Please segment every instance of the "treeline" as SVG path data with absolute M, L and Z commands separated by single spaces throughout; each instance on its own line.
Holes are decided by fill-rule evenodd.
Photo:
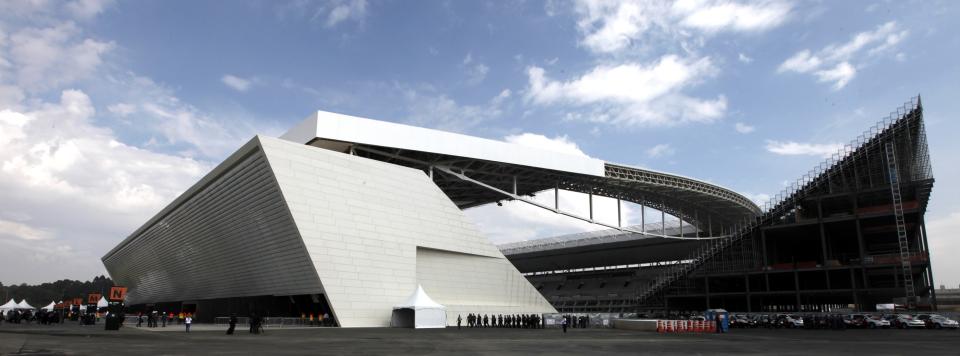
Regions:
M 102 275 L 95 277 L 92 281 L 62 280 L 44 283 L 37 285 L 29 285 L 25 284 L 7 286 L 0 283 L 0 295 L 3 298 L 0 304 L 2 304 L 13 298 L 18 302 L 25 298 L 31 305 L 37 308 L 43 307 L 52 301 L 59 301 L 74 298 L 83 297 L 85 302 L 87 293 L 98 293 L 106 295 L 113 285 L 113 281 L 108 277 Z

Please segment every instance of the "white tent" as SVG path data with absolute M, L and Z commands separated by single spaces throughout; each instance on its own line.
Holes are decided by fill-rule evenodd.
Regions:
M 100 300 L 97 303 L 97 308 L 105 308 L 109 306 L 109 304 L 105 297 L 101 296 Z
M 13 300 L 15 299 L 11 299 L 11 300 L 1 306 L 0 305 L 0 309 L 4 314 L 8 311 L 13 310 L 18 308 L 18 304 Z
M 46 306 L 41 308 L 41 310 L 53 310 L 56 304 L 54 301 L 50 301 L 52 302 Z
M 25 299 L 24 299 L 18 304 L 17 305 L 17 309 L 24 309 L 32 310 L 37 309 L 27 303 Z
M 446 315 L 446 308 L 442 305 L 435 302 L 424 292 L 422 286 L 418 285 L 416 291 L 410 296 L 406 302 L 395 306 L 393 312 L 391 319 L 391 326 L 396 327 L 431 328 L 445 328 L 447 324 Z

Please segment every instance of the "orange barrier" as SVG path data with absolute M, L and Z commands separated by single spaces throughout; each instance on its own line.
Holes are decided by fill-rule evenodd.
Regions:
M 699 320 L 661 320 L 657 319 L 657 333 L 711 333 L 716 332 L 716 322 Z

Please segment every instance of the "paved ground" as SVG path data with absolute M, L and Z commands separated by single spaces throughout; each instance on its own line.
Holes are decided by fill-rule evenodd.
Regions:
M 226 335 L 216 326 L 198 326 L 196 331 L 186 334 L 170 327 L 164 332 L 154 332 L 128 327 L 112 332 L 104 331 L 102 327 L 15 325 L 3 323 L 0 327 L 0 355 L 17 354 L 41 355 L 217 355 L 347 354 L 354 355 L 395 354 L 470 355 L 518 355 L 541 354 L 559 355 L 644 354 L 674 354 L 691 355 L 704 354 L 857 355 L 960 355 L 960 331 L 916 330 L 848 330 L 844 331 L 782 330 L 736 330 L 728 334 L 662 334 L 608 329 L 572 329 L 565 335 L 558 330 L 478 329 L 473 330 L 347 329 L 328 328 L 269 330 L 263 335 L 251 335 L 244 331 L 235 335 Z

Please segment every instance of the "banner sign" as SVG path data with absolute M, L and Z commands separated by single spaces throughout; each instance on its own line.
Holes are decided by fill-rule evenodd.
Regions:
M 123 301 L 127 292 L 127 287 L 115 286 L 111 288 L 108 299 L 111 301 Z
M 90 293 L 92 294 L 88 294 L 88 296 L 87 300 L 88 304 L 92 304 L 96 305 L 99 301 L 101 297 L 101 294 L 97 293 Z

